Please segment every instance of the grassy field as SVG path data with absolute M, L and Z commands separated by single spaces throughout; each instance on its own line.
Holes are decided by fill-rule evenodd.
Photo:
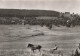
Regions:
M 78 44 L 80 41 L 80 27 L 78 26 L 72 28 L 62 27 L 64 26 L 59 27 L 53 26 L 52 30 L 50 30 L 46 27 L 45 26 L 43 27 L 37 26 L 39 25 L 33 26 L 27 25 L 23 26 L 25 25 L 0 25 L 0 56 L 38 56 L 36 55 L 30 55 L 30 51 L 31 52 L 27 47 L 28 43 L 31 43 L 36 45 L 37 44 L 42 46 L 42 50 L 49 50 L 55 47 L 54 46 L 56 43 L 58 47 L 59 48 L 57 49 L 63 53 L 63 56 L 67 56 L 71 55 L 72 51 L 76 49 L 78 45 Z M 44 55 L 47 56 L 51 56 L 49 55 Z

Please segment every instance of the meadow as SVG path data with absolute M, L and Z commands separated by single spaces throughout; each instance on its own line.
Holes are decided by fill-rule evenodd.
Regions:
M 63 52 L 63 56 L 71 56 L 72 52 L 77 48 L 78 44 L 79 42 L 80 44 L 80 26 L 72 27 L 70 28 L 63 26 L 58 27 L 53 25 L 53 27 L 50 31 L 47 27 L 43 26 L 43 27 L 36 25 L 32 26 L 34 25 L 0 25 L 0 56 L 38 56 L 39 53 L 37 51 L 37 55 L 34 55 L 35 54 L 31 52 L 29 48 L 27 48 L 28 43 L 31 43 L 37 45 L 41 45 L 42 47 L 41 52 L 42 54 L 45 52 L 42 50 L 46 50 L 47 51 L 52 49 L 53 48 L 54 48 L 55 43 L 58 47 L 58 49 L 62 54 Z M 45 55 L 42 55 L 40 56 L 57 56 L 57 55 L 45 53 Z M 35 53 L 36 54 L 36 50 Z

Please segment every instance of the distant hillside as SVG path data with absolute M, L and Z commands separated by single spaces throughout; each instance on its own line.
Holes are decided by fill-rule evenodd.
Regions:
M 23 16 L 21 17 L 25 16 L 32 17 L 45 16 L 58 17 L 59 16 L 59 12 L 55 11 L 47 10 L 32 10 L 20 9 L 0 9 L 0 16 L 20 16 L 18 17 Z
M 77 25 L 80 25 L 80 16 L 77 14 L 70 14 L 70 12 L 62 13 L 56 11 L 46 10 L 33 10 L 19 9 L 0 9 L 0 24 L 9 24 L 7 25 L 12 24 L 21 24 L 26 25 L 24 24 L 37 25 L 41 25 L 41 26 L 45 25 L 49 27 L 53 27 L 51 25 L 53 24 L 57 26 L 61 25 L 65 26 L 70 27 Z

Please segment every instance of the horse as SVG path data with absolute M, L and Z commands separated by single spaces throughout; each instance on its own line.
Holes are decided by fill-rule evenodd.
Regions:
M 27 47 L 30 48 L 31 48 L 31 49 L 34 53 L 34 50 L 39 50 L 39 53 L 42 47 L 41 45 L 34 45 L 29 43 Z

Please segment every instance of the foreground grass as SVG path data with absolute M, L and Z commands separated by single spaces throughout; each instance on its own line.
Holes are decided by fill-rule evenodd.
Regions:
M 34 53 L 36 54 L 32 53 L 31 55 L 31 52 L 26 49 L 26 47 L 28 43 L 39 44 L 43 46 L 44 49 L 45 47 L 45 51 L 47 49 L 53 48 L 55 43 L 56 44 L 57 44 L 61 50 L 61 51 L 63 54 L 63 56 L 71 56 L 71 51 L 77 47 L 77 45 L 80 41 L 79 38 L 80 40 L 80 33 L 79 35 L 80 31 L 80 27 L 68 28 L 61 26 L 62 27 L 57 27 L 53 26 L 52 30 L 50 30 L 46 27 L 34 26 L 24 25 L 26 26 L 22 25 L 0 25 L 0 56 L 39 56 L 37 55 L 42 56 L 56 56 L 59 54 L 55 54 L 55 55 L 51 53 L 50 54 L 47 50 L 46 52 L 42 50 L 42 55 L 37 53 L 38 54 Z
M 52 53 L 52 51 L 46 50 L 41 50 L 41 52 L 37 51 L 34 52 L 34 53 L 31 51 L 30 51 L 23 49 L 15 49 L 11 50 L 1 50 L 0 52 L 0 56 L 63 56 L 63 54 L 58 51 L 59 52 L 56 52 Z
M 0 52 L 0 56 L 25 56 L 25 51 L 23 50 L 1 50 Z M 26 56 L 29 56 L 27 51 Z

